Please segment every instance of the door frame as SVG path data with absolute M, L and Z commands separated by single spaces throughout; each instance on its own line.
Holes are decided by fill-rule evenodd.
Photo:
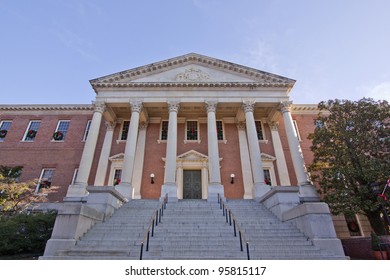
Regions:
M 201 197 L 200 199 L 203 199 L 203 190 L 202 186 L 203 188 L 202 175 L 202 170 L 200 169 L 183 169 L 183 191 L 182 195 L 184 196 L 184 173 L 187 171 L 199 171 L 200 179 L 201 183 L 200 187 Z M 194 199 L 193 197 L 192 199 Z

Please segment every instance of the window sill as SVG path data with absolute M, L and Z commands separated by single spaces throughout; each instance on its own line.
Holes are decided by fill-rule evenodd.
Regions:
M 201 142 L 201 140 L 184 140 L 184 144 L 191 143 L 196 143 L 200 144 Z
M 58 143 L 62 143 L 66 141 L 64 140 L 51 140 L 51 142 Z
M 227 140 L 225 139 L 223 140 L 218 140 L 218 143 L 222 143 L 226 144 L 227 142 Z
M 158 144 L 163 143 L 167 143 L 167 140 L 162 140 L 158 139 L 157 142 Z
M 128 141 L 124 140 L 116 140 L 117 145 L 118 144 L 122 143 L 126 143 Z
M 261 143 L 264 144 L 268 144 L 268 140 L 258 140 L 260 144 Z

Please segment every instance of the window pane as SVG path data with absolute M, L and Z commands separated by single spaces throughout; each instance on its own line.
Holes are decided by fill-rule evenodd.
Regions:
M 34 141 L 36 135 L 39 129 L 40 125 L 40 121 L 31 121 L 27 131 L 26 134 L 24 141 Z
M 114 186 L 120 184 L 121 180 L 121 176 L 122 170 L 120 169 L 116 169 L 114 175 Z
M 42 188 L 49 188 L 51 185 L 53 176 L 54 176 L 55 169 L 49 168 L 47 169 L 43 169 L 42 173 L 41 171 L 41 176 L 38 183 L 36 191 L 37 192 Z
M 198 128 L 197 121 L 187 121 L 187 140 L 198 140 Z
M 56 131 L 53 135 L 53 139 L 56 141 L 61 141 L 65 140 L 66 135 L 70 124 L 70 121 L 59 121 L 59 123 Z
M 258 140 L 264 140 L 263 134 L 261 121 L 255 121 L 255 123 L 257 134 Z
M 270 172 L 270 170 L 266 169 L 264 171 L 263 169 L 265 182 L 266 184 L 271 186 L 272 184 Z
M 350 236 L 360 236 L 362 235 L 360 229 L 356 216 L 357 215 L 345 215 L 345 217 Z
M 129 128 L 130 122 L 131 121 L 124 121 L 123 124 L 122 133 L 121 131 L 121 136 L 120 140 L 127 140 L 127 136 Z
M 169 125 L 168 121 L 164 121 L 162 122 L 161 131 L 161 135 L 160 140 L 167 140 L 168 136 L 168 123 Z
M 91 120 L 88 120 L 86 126 L 83 138 L 83 141 L 87 141 L 86 140 L 88 136 L 89 131 L 91 124 Z
M 0 142 L 3 142 L 8 132 L 8 131 L 10 128 L 12 122 L 10 121 L 3 121 L 1 122 L 0 123 Z
M 223 125 L 222 121 L 216 121 L 217 132 L 217 136 L 218 140 L 224 140 L 223 135 Z

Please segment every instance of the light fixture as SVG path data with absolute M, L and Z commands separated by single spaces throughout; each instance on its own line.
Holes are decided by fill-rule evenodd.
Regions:
M 233 174 L 230 174 L 231 181 L 230 181 L 232 185 L 234 182 L 235 174 L 231 173 Z
M 151 173 L 150 176 L 151 180 L 151 184 L 154 184 L 154 177 L 155 177 L 154 173 Z

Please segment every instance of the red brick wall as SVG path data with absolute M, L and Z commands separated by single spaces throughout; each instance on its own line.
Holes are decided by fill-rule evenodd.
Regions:
M 82 139 L 87 121 L 92 118 L 92 111 L 90 115 L 80 114 L 54 115 L 56 114 L 7 115 L 3 114 L 0 120 L 12 120 L 12 125 L 5 138 L 4 142 L 0 142 L 0 165 L 11 166 L 21 165 L 24 166 L 22 175 L 20 180 L 23 181 L 38 179 L 41 173 L 42 168 L 55 168 L 56 170 L 52 182 L 52 186 L 60 186 L 60 188 L 53 193 L 49 195 L 50 202 L 61 201 L 66 194 L 68 186 L 71 182 L 75 168 L 78 167 L 84 145 Z M 51 142 L 52 136 L 57 126 L 58 120 L 70 120 L 70 126 L 64 142 Z M 34 142 L 23 142 L 22 139 L 26 130 L 30 120 L 41 120 L 41 124 L 38 132 L 35 138 Z

